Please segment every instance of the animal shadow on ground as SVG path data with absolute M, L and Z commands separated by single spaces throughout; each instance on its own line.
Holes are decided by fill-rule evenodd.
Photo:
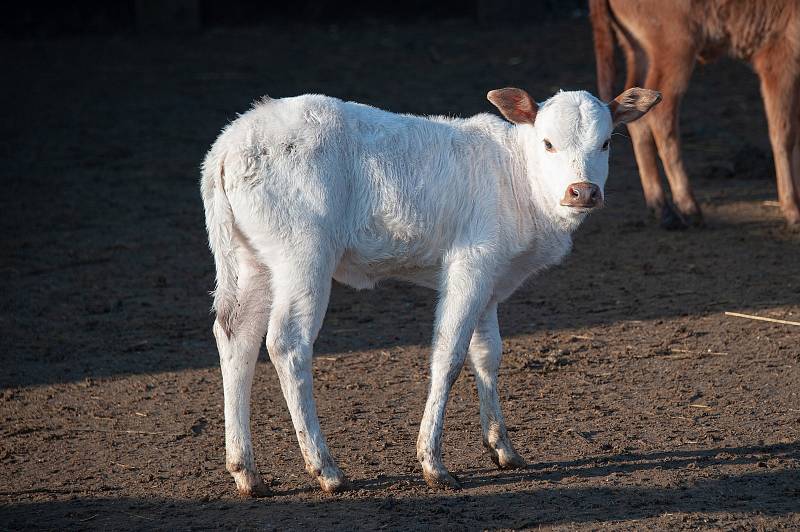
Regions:
M 792 470 L 770 471 L 765 462 L 775 459 L 796 459 L 800 457 L 800 443 L 777 445 L 626 454 L 535 464 L 522 471 L 495 475 L 486 470 L 475 470 L 462 475 L 466 491 L 444 494 L 437 492 L 423 496 L 369 498 L 369 491 L 386 489 L 399 482 L 422 483 L 415 477 L 388 477 L 356 482 L 357 499 L 347 495 L 320 496 L 314 500 L 286 500 L 285 496 L 298 495 L 297 490 L 283 491 L 277 485 L 274 498 L 258 501 L 236 500 L 206 501 L 152 498 L 86 499 L 8 505 L 0 509 L 0 518 L 9 529 L 31 526 L 30 516 L 37 515 L 37 528 L 52 525 L 127 528 L 143 527 L 166 516 L 180 520 L 187 529 L 196 526 L 263 528 L 280 523 L 281 528 L 301 528 L 305 524 L 320 528 L 343 526 L 354 528 L 398 527 L 401 522 L 404 529 L 421 529 L 432 526 L 450 528 L 476 527 L 483 523 L 498 527 L 522 528 L 549 524 L 624 521 L 693 512 L 740 513 L 757 511 L 766 516 L 781 516 L 792 512 L 793 502 L 800 493 L 798 471 Z M 709 477 L 693 483 L 674 482 L 666 486 L 576 486 L 574 482 L 560 487 L 559 481 L 568 477 L 605 477 L 655 469 L 682 470 L 688 467 L 709 471 Z M 470 489 L 484 484 L 529 481 L 535 488 L 482 495 L 469 495 Z M 719 472 L 718 467 L 761 463 L 763 471 L 729 476 Z

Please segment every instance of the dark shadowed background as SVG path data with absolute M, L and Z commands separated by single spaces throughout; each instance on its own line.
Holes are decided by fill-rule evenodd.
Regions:
M 339 23 L 372 21 L 387 23 L 414 23 L 459 19 L 484 25 L 505 24 L 521 24 L 550 19 L 581 16 L 587 13 L 586 1 L 580 0 L 463 0 L 380 2 L 365 0 L 300 0 L 289 2 L 269 2 L 254 0 L 225 1 L 221 0 L 128 0 L 116 2 L 89 0 L 67 4 L 33 0 L 9 5 L 0 26 L 4 34 L 14 36 L 35 36 L 103 34 L 127 32 L 189 32 L 221 27 L 251 27 L 285 21 L 312 23 Z

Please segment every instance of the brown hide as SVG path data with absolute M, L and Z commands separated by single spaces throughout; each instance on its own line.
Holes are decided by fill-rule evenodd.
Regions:
M 800 0 L 611 0 L 590 0 L 590 13 L 594 36 L 600 97 L 609 101 L 613 93 L 615 40 L 623 51 L 627 70 L 625 87 L 639 86 L 660 91 L 664 101 L 643 120 L 629 126 L 646 200 L 649 207 L 661 215 L 665 227 L 683 227 L 688 222 L 700 222 L 702 218 L 681 160 L 678 121 L 679 106 L 696 62 L 707 62 L 725 54 L 750 63 L 759 75 L 775 162 L 779 199 L 784 216 L 791 227 L 800 228 Z M 678 213 L 673 211 L 663 189 L 656 162 L 656 154 L 661 158 Z

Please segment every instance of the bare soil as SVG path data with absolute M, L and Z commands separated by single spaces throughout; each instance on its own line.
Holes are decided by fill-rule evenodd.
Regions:
M 664 233 L 645 212 L 629 140 L 615 136 L 607 208 L 584 224 L 569 260 L 525 285 L 499 312 L 504 341 L 501 392 L 513 441 L 531 465 L 523 471 L 497 472 L 481 449 L 477 397 L 469 369 L 458 379 L 448 408 L 444 460 L 465 484 L 462 492 L 435 492 L 424 485 L 413 447 L 426 391 L 428 345 L 436 294 L 394 282 L 364 293 L 336 285 L 317 348 L 315 387 L 322 423 L 335 456 L 354 484 L 352 492 L 325 496 L 306 474 L 275 373 L 263 352 L 254 384 L 252 421 L 258 462 L 276 494 L 267 500 L 239 500 L 224 464 L 222 392 L 209 311 L 213 267 L 206 245 L 198 183 L 200 161 L 221 127 L 258 97 L 320 92 L 404 112 L 466 115 L 491 109 L 484 96 L 492 88 L 519 84 L 541 100 L 560 88 L 594 90 L 591 32 L 583 19 L 506 32 L 460 23 L 429 26 L 304 26 L 288 25 L 160 38 L 129 35 L 4 42 L 2 48 L 0 243 L 0 529 L 509 529 L 550 527 L 558 529 L 798 529 L 800 523 L 800 328 L 726 317 L 727 310 L 800 321 L 800 238 L 785 231 L 776 206 L 766 127 L 755 77 L 743 65 L 726 61 L 697 71 L 683 109 L 685 158 L 707 219 L 706 228 Z

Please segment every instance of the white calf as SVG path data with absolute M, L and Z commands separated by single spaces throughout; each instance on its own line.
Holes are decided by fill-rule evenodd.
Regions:
M 312 397 L 311 349 L 326 313 L 332 278 L 357 288 L 371 288 L 382 279 L 393 277 L 439 290 L 431 364 L 430 389 L 416 446 L 426 482 L 436 487 L 459 487 L 442 463 L 441 439 L 444 413 L 450 389 L 468 355 L 476 373 L 484 444 L 499 468 L 525 466 L 508 437 L 498 399 L 497 377 L 501 348 L 496 309 L 530 274 L 559 263 L 571 248 L 571 235 L 589 211 L 601 205 L 608 168 L 609 141 L 614 125 L 639 118 L 660 100 L 657 92 L 633 88 L 607 105 L 585 92 L 561 92 L 539 106 L 521 89 L 494 90 L 487 97 L 513 125 L 487 113 L 464 119 L 399 115 L 317 94 L 261 102 L 224 129 L 203 163 L 202 192 L 210 243 L 217 269 L 215 333 L 222 367 L 225 407 L 226 463 L 242 495 L 266 494 L 254 461 L 249 424 L 250 391 L 259 345 L 266 331 L 268 353 L 278 373 L 306 466 L 325 491 L 341 490 L 348 483 L 328 451 Z

